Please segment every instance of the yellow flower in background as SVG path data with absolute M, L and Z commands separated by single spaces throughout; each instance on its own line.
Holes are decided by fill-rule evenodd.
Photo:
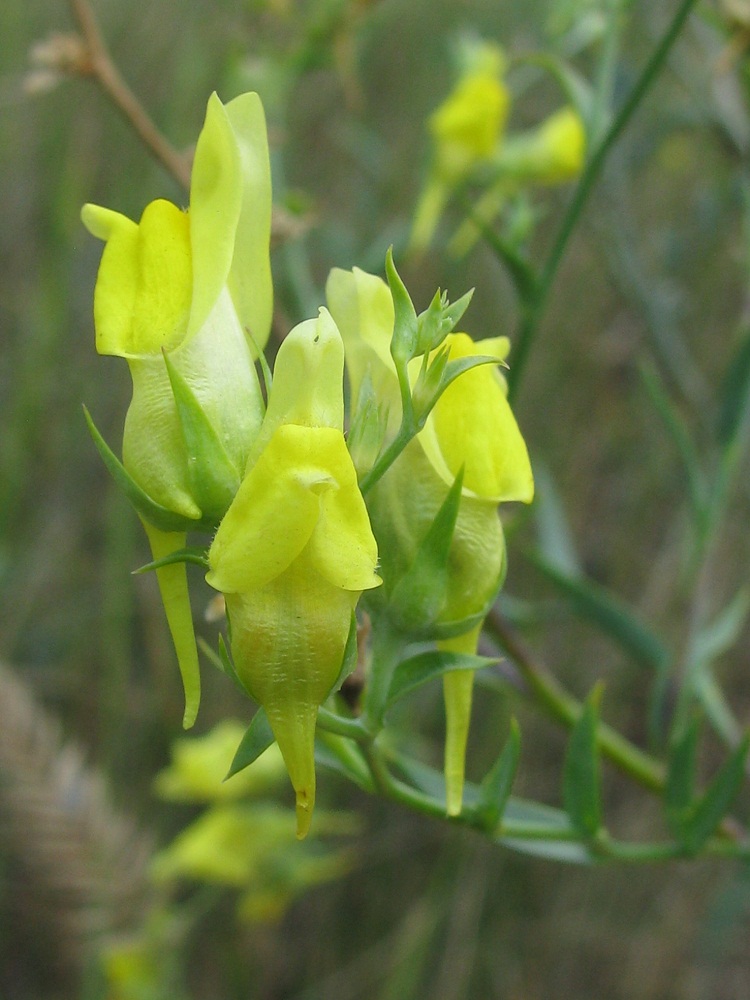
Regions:
M 441 394 L 424 427 L 374 488 L 368 502 L 378 546 L 385 588 L 390 593 L 409 568 L 450 487 L 463 468 L 461 499 L 450 551 L 447 591 L 437 623 L 458 623 L 482 613 L 499 589 L 505 570 L 505 542 L 497 510 L 499 502 L 514 500 L 529 503 L 533 498 L 533 477 L 526 446 L 507 400 L 507 385 L 497 367 L 488 364 L 465 371 Z M 343 336 L 353 400 L 356 396 L 367 373 L 391 411 L 400 416 L 400 398 L 395 367 L 388 348 L 393 331 L 394 309 L 389 288 L 382 279 L 356 271 L 333 270 L 326 289 L 329 306 Z M 444 683 L 447 725 L 445 770 L 448 814 L 456 815 L 461 812 L 465 752 L 470 717 L 473 676 L 469 670 L 446 674 Z M 503 362 L 509 350 L 509 340 L 502 337 L 475 342 L 463 332 L 447 335 L 443 345 L 454 359 L 483 354 Z M 473 622 L 464 633 L 439 643 L 441 649 L 475 654 L 481 626 Z M 421 359 L 411 361 L 410 375 L 415 383 Z M 393 431 L 399 424 L 388 421 Z
M 224 719 L 203 736 L 176 739 L 171 748 L 171 764 L 156 776 L 154 787 L 156 794 L 163 799 L 178 802 L 205 803 L 235 799 L 273 789 L 284 775 L 284 765 L 277 745 L 273 744 L 259 757 L 252 768 L 247 768 L 227 778 L 233 759 L 247 727 L 238 720 Z
M 300 324 L 287 336 L 278 353 L 266 417 L 244 480 L 209 550 L 208 583 L 225 595 L 235 670 L 251 696 L 264 708 L 288 770 L 296 796 L 298 837 L 304 837 L 309 828 L 315 796 L 314 739 L 318 708 L 330 694 L 340 674 L 355 607 L 362 591 L 379 585 L 376 544 L 343 435 L 343 345 L 338 330 L 325 309 L 317 319 Z
M 522 132 L 508 135 L 495 162 L 502 176 L 514 179 L 520 183 L 556 184 L 565 183 L 576 178 L 583 168 L 586 148 L 586 138 L 584 124 L 578 112 L 569 105 L 553 113 L 535 128 Z
M 269 337 L 272 309 L 270 255 L 271 183 L 265 120 L 258 94 L 247 93 L 224 105 L 215 94 L 210 99 L 195 153 L 188 212 L 160 199 L 146 206 L 139 224 L 108 208 L 87 204 L 81 217 L 92 234 L 105 241 L 93 302 L 98 352 L 127 358 L 133 381 L 133 396 L 125 421 L 122 452 L 124 469 L 148 498 L 175 518 L 175 530 L 165 530 L 142 515 L 155 560 L 184 547 L 187 529 L 216 525 L 232 501 L 263 417 L 263 402 L 253 362 Z M 186 697 L 185 726 L 194 722 L 200 696 L 200 681 L 184 564 L 162 566 L 156 573 L 182 673 Z
M 503 81 L 505 59 L 500 48 L 490 43 L 480 43 L 468 50 L 465 69 L 452 91 L 427 121 L 432 144 L 432 157 L 427 180 L 416 209 L 410 241 L 411 250 L 418 252 L 426 248 L 431 240 L 442 212 L 455 189 L 477 165 L 481 165 L 492 157 L 503 134 L 510 105 L 510 94 Z

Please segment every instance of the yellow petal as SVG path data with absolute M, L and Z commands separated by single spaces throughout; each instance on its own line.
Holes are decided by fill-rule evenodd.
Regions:
M 320 508 L 318 493 L 333 486 L 329 474 L 316 460 L 316 447 L 320 439 L 307 428 L 284 424 L 278 429 L 244 480 L 232 504 L 220 525 L 209 552 L 210 573 L 206 576 L 209 584 L 225 594 L 243 592 L 261 587 L 282 573 L 306 546 L 318 521 Z M 328 428 L 323 433 L 337 433 Z
M 162 348 L 171 349 L 181 342 L 185 332 L 190 305 L 191 285 L 190 243 L 187 217 L 171 203 L 159 199 L 147 206 L 138 225 L 118 213 L 90 205 L 85 206 L 81 217 L 91 232 L 107 241 L 101 260 L 94 296 L 94 309 L 97 349 L 100 353 L 132 358 L 158 354 Z
M 198 140 L 191 177 L 190 206 L 190 233 L 193 250 L 193 291 L 188 336 L 192 336 L 205 322 L 228 278 L 234 252 L 236 232 L 241 210 L 243 190 L 240 154 L 226 109 L 214 92 L 209 100 L 205 121 Z
M 262 104 L 257 93 L 246 93 L 234 99 L 224 107 L 232 129 L 240 160 L 242 184 L 242 204 L 238 221 L 229 281 L 229 287 L 241 325 L 251 334 L 253 344 L 262 350 L 267 341 L 271 326 L 273 307 L 273 292 L 270 263 L 271 208 L 272 204 L 270 163 L 265 118 Z
M 187 215 L 170 202 L 158 199 L 147 206 L 139 223 L 139 277 L 134 307 L 131 351 L 132 355 L 158 354 L 162 349 L 171 350 L 180 344 L 186 332 L 192 293 L 192 272 L 189 221 Z
M 464 469 L 464 488 L 479 497 L 493 501 L 514 500 L 530 502 L 533 497 L 533 478 L 526 446 L 506 397 L 503 383 L 491 365 L 483 365 L 463 373 L 447 388 L 438 401 L 419 440 L 436 470 L 450 483 L 463 465 Z M 483 342 L 475 343 L 465 334 L 450 334 L 446 340 L 452 358 L 470 357 L 484 353 Z M 504 337 L 488 342 L 488 354 L 504 349 Z

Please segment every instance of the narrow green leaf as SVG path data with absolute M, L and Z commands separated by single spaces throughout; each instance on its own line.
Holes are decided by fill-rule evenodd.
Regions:
M 207 570 L 209 566 L 206 549 L 198 546 L 189 546 L 177 550 L 168 556 L 148 563 L 132 571 L 133 576 L 156 570 L 165 566 L 177 563 L 189 563 L 198 565 Z
M 434 650 L 421 653 L 402 662 L 395 668 L 388 694 L 387 705 L 391 706 L 399 700 L 429 682 L 450 671 L 461 670 L 476 671 L 500 662 L 496 659 L 476 655 Z
M 578 615 L 595 624 L 637 662 L 643 666 L 659 672 L 665 669 L 669 661 L 669 652 L 659 638 L 636 616 L 634 612 L 605 588 L 589 580 L 572 576 L 553 565 L 539 553 L 532 550 L 525 550 L 524 554 L 541 573 L 567 598 Z
M 708 487 L 700 459 L 685 421 L 675 407 L 666 390 L 657 369 L 651 363 L 641 363 L 640 372 L 644 385 L 653 404 L 673 442 L 685 468 L 694 517 L 701 525 L 705 515 L 708 493 Z
M 670 747 L 668 758 L 668 766 L 664 796 L 667 821 L 670 831 L 678 840 L 682 840 L 682 833 L 686 819 L 690 813 L 695 792 L 696 772 L 696 757 L 700 726 L 699 718 L 696 714 Z
M 93 440 L 105 465 L 118 486 L 141 517 L 160 531 L 170 533 L 197 530 L 207 527 L 206 523 L 191 520 L 164 507 L 153 500 L 133 479 L 109 447 L 95 425 L 87 408 L 83 405 L 84 415 Z
M 587 699 L 582 712 L 571 733 L 564 765 L 563 780 L 563 799 L 566 810 L 575 829 L 584 836 L 593 837 L 600 829 L 602 824 L 600 764 L 597 740 L 598 710 L 602 689 L 598 684 Z
M 168 353 L 164 350 L 163 355 L 173 394 L 181 430 L 187 454 L 187 468 L 193 494 L 197 499 L 205 517 L 211 517 L 218 522 L 229 507 L 240 485 L 240 474 L 228 457 L 220 438 L 190 386 L 170 360 Z
M 494 831 L 504 814 L 516 774 L 520 755 L 520 729 L 516 720 L 512 718 L 508 738 L 495 763 L 480 784 L 479 800 L 476 811 L 486 830 Z
M 728 367 L 719 393 L 720 403 L 717 425 L 717 437 L 720 445 L 725 451 L 732 446 L 741 428 L 745 422 L 750 408 L 750 330 L 745 332 Z
M 681 841 L 690 853 L 698 853 L 710 836 L 714 833 L 731 806 L 739 790 L 745 775 L 745 765 L 750 743 L 750 735 L 746 735 L 736 749 L 725 762 L 703 795 L 695 805 L 691 817 L 683 824 Z
M 240 743 L 228 772 L 224 780 L 232 776 L 253 763 L 269 747 L 274 743 L 275 739 L 265 712 L 262 708 L 258 708 Z
M 534 472 L 535 486 L 535 495 L 532 509 L 536 523 L 539 553 L 546 565 L 555 569 L 565 578 L 577 580 L 583 578 L 583 572 L 576 548 L 570 523 L 567 517 L 561 497 L 549 468 L 543 463 L 535 462 Z

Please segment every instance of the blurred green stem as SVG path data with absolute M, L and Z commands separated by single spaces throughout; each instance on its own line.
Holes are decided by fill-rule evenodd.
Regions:
M 590 195 L 601 173 L 610 152 L 659 73 L 686 20 L 698 0 L 682 0 L 671 22 L 609 129 L 593 152 L 582 175 L 543 268 L 532 299 L 522 311 L 521 323 L 513 354 L 513 364 L 507 376 L 511 402 L 515 398 L 531 347 L 538 331 L 550 291 L 568 244 Z
M 552 717 L 570 728 L 578 721 L 583 705 L 565 690 L 543 664 L 534 659 L 499 613 L 493 610 L 488 617 L 487 625 L 511 658 L 521 674 L 536 702 Z M 607 725 L 601 724 L 598 728 L 598 738 L 601 751 L 617 766 L 646 788 L 659 794 L 663 791 L 665 778 L 662 765 Z

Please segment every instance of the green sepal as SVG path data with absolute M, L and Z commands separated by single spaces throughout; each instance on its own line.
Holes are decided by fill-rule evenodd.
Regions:
M 148 563 L 132 571 L 133 576 L 157 570 L 165 566 L 180 563 L 189 563 L 198 565 L 207 570 L 209 566 L 206 549 L 198 546 L 189 546 L 179 549 L 167 556 Z
M 597 740 L 598 721 L 602 687 L 597 684 L 587 699 L 580 716 L 572 730 L 565 759 L 563 775 L 563 802 L 574 828 L 584 837 L 592 838 L 600 831 L 602 822 L 600 761 Z
M 716 830 L 731 806 L 745 777 L 745 766 L 750 744 L 750 734 L 745 736 L 735 750 L 724 763 L 700 799 L 695 802 L 689 810 L 683 810 L 673 831 L 677 839 L 686 852 L 691 855 L 697 854 Z M 673 813 L 672 822 L 677 818 Z
M 222 673 L 229 677 L 244 694 L 248 694 L 235 670 L 228 650 L 225 643 L 223 635 L 219 632 L 217 647 L 218 645 L 218 652 L 211 647 L 202 637 L 198 637 L 198 645 L 208 660 Z
M 208 522 L 189 519 L 166 508 L 154 501 L 135 481 L 109 447 L 96 427 L 88 410 L 84 404 L 83 411 L 91 436 L 104 463 L 115 482 L 122 491 L 141 518 L 162 532 L 170 533 L 206 529 L 210 528 Z
M 486 364 L 499 365 L 498 358 L 485 355 L 478 355 L 448 360 L 448 349 L 440 352 L 427 366 L 423 366 L 412 390 L 412 396 L 416 425 L 420 429 L 424 426 L 430 413 L 446 388 L 460 376 L 471 369 Z
M 368 368 L 361 382 L 347 437 L 347 446 L 353 461 L 359 481 L 373 467 L 382 449 L 387 429 L 388 408 L 379 403 L 375 392 L 370 373 Z
M 399 700 L 432 680 L 452 671 L 475 671 L 497 664 L 499 659 L 464 653 L 448 651 L 433 650 L 420 653 L 398 664 L 393 674 L 385 706 L 390 707 Z
M 490 832 L 495 831 L 504 814 L 515 778 L 520 757 L 520 727 L 515 719 L 511 719 L 509 736 L 497 759 L 480 784 L 479 799 L 474 810 L 474 814 L 483 827 Z
M 200 636 L 197 637 L 197 643 L 200 650 L 214 667 L 222 673 L 231 678 L 238 687 L 245 695 L 247 693 L 237 676 L 222 637 L 220 633 L 218 642 L 219 652 L 212 648 L 206 640 Z
M 259 707 L 255 714 L 238 747 L 229 770 L 224 780 L 226 780 L 252 764 L 256 760 L 276 741 L 264 709 Z
M 456 478 L 417 551 L 410 567 L 396 585 L 390 599 L 390 605 L 393 617 L 400 627 L 409 633 L 423 632 L 436 622 L 445 603 L 448 584 L 448 568 L 449 556 L 461 499 L 463 467 Z
M 315 748 L 315 759 L 317 763 L 352 782 L 358 787 L 367 792 L 373 793 L 376 789 L 368 766 L 360 748 L 351 740 L 336 734 L 318 729 L 316 733 Z
M 185 707 L 182 726 L 186 729 L 193 725 L 199 708 L 201 693 L 200 669 L 185 565 L 183 561 L 171 562 L 169 558 L 174 552 L 182 550 L 185 546 L 186 537 L 184 532 L 164 532 L 142 519 L 155 562 L 165 563 L 155 570 L 160 593 L 177 658 L 185 696 Z
M 418 318 L 411 298 L 394 264 L 392 248 L 390 246 L 386 254 L 385 270 L 394 305 L 394 328 L 390 346 L 390 351 L 399 374 L 405 373 L 408 362 L 418 354 Z
M 448 334 L 452 332 L 470 304 L 474 290 L 472 289 L 455 302 L 450 304 L 447 295 L 438 289 L 428 308 L 418 316 L 417 322 L 418 326 L 416 356 L 429 353 L 440 345 Z
M 336 680 L 331 690 L 331 694 L 337 692 L 341 687 L 346 678 L 356 669 L 358 657 L 357 624 L 356 615 L 352 611 L 350 628 L 347 639 L 342 659 L 342 665 Z
M 176 410 L 187 455 L 187 466 L 192 495 L 202 510 L 204 518 L 219 522 L 230 505 L 240 485 L 240 475 L 227 455 L 220 438 L 194 393 L 185 379 L 172 363 L 167 352 L 162 351 L 176 406 Z
M 270 396 L 273 380 L 272 372 L 263 350 L 259 345 L 248 328 L 245 328 L 244 332 L 254 349 L 257 361 L 260 365 L 263 388 L 265 399 L 264 398 L 263 412 L 265 412 L 267 401 Z

